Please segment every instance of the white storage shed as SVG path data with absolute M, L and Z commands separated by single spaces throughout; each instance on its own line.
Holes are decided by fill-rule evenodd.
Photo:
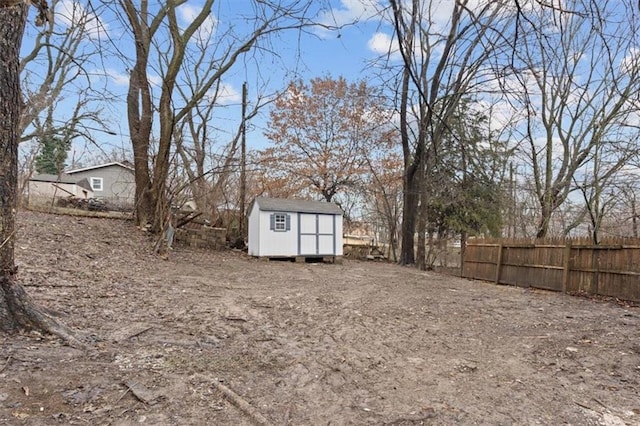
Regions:
M 340 207 L 333 203 L 314 201 L 257 197 L 251 205 L 248 217 L 248 251 L 249 255 L 260 257 L 291 257 L 298 258 L 331 257 L 335 259 L 343 255 L 343 213 Z

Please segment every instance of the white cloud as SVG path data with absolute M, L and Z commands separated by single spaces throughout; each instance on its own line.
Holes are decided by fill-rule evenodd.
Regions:
M 240 93 L 234 87 L 229 84 L 221 83 L 218 89 L 217 94 L 213 89 L 208 93 L 206 97 L 210 100 L 222 105 L 226 105 L 240 102 L 242 98 Z
M 639 71 L 640 67 L 640 49 L 636 48 L 631 48 L 628 53 L 621 62 L 620 67 L 621 71 L 626 74 L 633 75 L 637 75 Z
M 399 58 L 399 49 L 397 39 L 393 38 L 388 34 L 381 32 L 377 32 L 371 37 L 367 43 L 368 48 L 373 52 L 379 55 L 384 55 L 389 54 L 397 59 Z
M 121 72 L 112 68 L 106 68 L 104 76 L 107 78 L 113 83 L 118 86 L 128 86 L 130 81 L 130 75 L 125 72 Z M 148 80 L 150 85 L 156 87 L 160 87 L 162 83 L 162 78 L 157 75 L 149 75 Z
M 430 49 L 434 55 L 440 54 L 443 44 L 438 42 L 446 37 L 450 31 L 451 19 L 454 10 L 455 2 L 448 0 L 433 0 L 425 2 L 418 2 L 418 7 L 421 9 L 419 14 L 423 19 L 421 27 L 430 35 L 425 39 L 421 37 L 416 37 L 413 48 L 414 53 L 422 51 L 421 43 L 429 43 Z M 368 48 L 373 52 L 380 55 L 391 53 L 391 60 L 398 60 L 401 58 L 397 39 L 386 33 L 382 32 L 377 32 L 368 40 Z M 465 7 L 471 11 L 478 12 L 484 8 L 487 4 L 487 0 L 469 0 Z M 411 5 L 406 4 L 403 10 L 407 15 L 405 18 L 408 23 L 411 19 L 410 15 Z M 390 16 L 386 16 L 387 20 L 394 19 Z M 493 0 L 489 0 L 491 6 Z M 466 16 L 470 12 L 464 12 Z
M 218 97 L 218 101 L 223 104 L 237 103 L 241 101 L 241 94 L 230 85 L 222 83 Z
M 510 125 L 512 125 L 519 121 L 519 112 L 510 104 L 506 100 L 500 99 L 491 99 L 487 97 L 478 101 L 470 106 L 474 113 L 487 115 L 488 120 L 489 130 L 496 132 L 500 132 Z
M 328 28 L 338 28 L 355 24 L 359 22 L 372 20 L 377 17 L 384 8 L 382 4 L 383 0 L 341 0 L 340 6 L 335 7 L 321 12 L 318 22 L 322 27 L 316 27 L 316 34 L 323 38 L 327 38 L 333 32 Z
M 201 12 L 203 8 L 186 4 L 184 4 L 177 8 L 178 16 L 181 26 L 186 27 L 194 21 Z M 212 15 L 209 15 L 197 30 L 195 34 L 196 39 L 200 42 L 206 42 L 215 32 L 217 21 Z
M 118 72 L 117 70 L 111 68 L 107 68 L 105 71 L 106 76 L 114 83 L 119 86 L 124 86 L 129 84 L 129 75 L 125 73 Z
M 359 21 L 371 19 L 377 15 L 379 10 L 381 10 L 380 0 L 341 0 L 341 6 L 322 13 L 320 22 L 323 24 L 333 26 L 340 26 Z
M 155 87 L 161 87 L 162 83 L 162 77 L 161 77 L 157 75 L 150 75 L 149 77 L 148 75 L 148 80 L 151 85 Z
M 106 36 L 109 30 L 108 25 L 92 12 L 88 11 L 80 4 L 76 1 L 72 0 L 63 0 L 56 4 L 54 12 L 56 21 L 63 26 L 69 28 L 73 27 L 80 28 L 79 32 L 86 34 L 89 38 L 98 39 Z
M 402 61 L 402 55 L 400 51 L 398 40 L 390 35 L 382 32 L 377 32 L 367 41 L 367 46 L 370 51 L 381 57 L 385 57 L 392 62 L 398 62 Z

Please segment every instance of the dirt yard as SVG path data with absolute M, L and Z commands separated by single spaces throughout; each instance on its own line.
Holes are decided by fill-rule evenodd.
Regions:
M 20 279 L 37 302 L 54 311 L 89 343 L 89 350 L 69 348 L 56 339 L 34 333 L 9 337 L 0 335 L 0 424 L 19 425 L 83 424 L 99 425 L 247 425 L 251 424 L 298 425 L 468 425 L 640 425 L 640 309 L 634 306 L 475 282 L 383 263 L 346 261 L 341 265 L 280 262 L 251 259 L 239 252 L 216 253 L 184 249 L 173 250 L 165 260 L 151 253 L 152 242 L 127 221 L 63 216 L 21 211 L 19 238 L 16 251 Z

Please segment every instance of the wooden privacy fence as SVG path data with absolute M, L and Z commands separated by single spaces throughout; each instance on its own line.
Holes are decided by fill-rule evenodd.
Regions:
M 471 240 L 467 243 L 462 268 L 462 277 L 486 280 L 502 284 L 537 288 L 570 293 L 582 293 L 607 296 L 634 301 L 640 301 L 640 239 L 612 239 L 606 240 L 597 245 L 585 239 L 549 239 L 541 240 Z

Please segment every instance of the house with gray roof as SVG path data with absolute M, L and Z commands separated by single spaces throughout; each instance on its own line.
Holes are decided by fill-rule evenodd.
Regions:
M 95 198 L 100 199 L 110 204 L 122 207 L 133 207 L 135 200 L 135 182 L 134 169 L 130 165 L 119 162 L 112 162 L 104 164 L 71 170 L 66 172 L 66 175 L 77 180 L 85 179 L 88 181 Z
M 333 203 L 317 201 L 257 197 L 250 206 L 248 217 L 248 252 L 251 256 L 274 258 L 291 258 L 302 259 L 331 257 L 335 260 L 343 256 L 343 212 L 339 206 Z

